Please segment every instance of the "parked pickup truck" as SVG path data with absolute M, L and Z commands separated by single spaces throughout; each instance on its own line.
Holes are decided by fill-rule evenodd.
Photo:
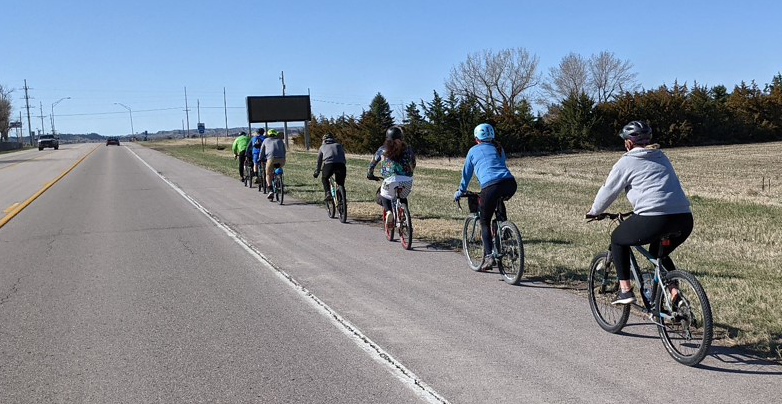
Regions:
M 42 150 L 49 147 L 54 148 L 56 151 L 59 147 L 59 140 L 58 136 L 50 134 L 44 134 L 39 136 L 38 141 L 38 150 Z

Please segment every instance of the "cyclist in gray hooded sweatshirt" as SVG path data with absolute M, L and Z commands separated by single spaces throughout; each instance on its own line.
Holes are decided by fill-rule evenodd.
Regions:
M 346 175 L 346 159 L 343 145 L 337 142 L 333 134 L 328 133 L 323 136 L 323 143 L 319 151 L 316 170 L 313 175 L 314 179 L 318 177 L 322 169 L 323 173 L 322 182 L 325 193 L 325 200 L 328 201 L 332 198 L 330 190 L 329 178 L 334 174 L 337 185 L 344 186 Z
M 660 248 L 660 240 L 663 235 L 677 233 L 670 240 L 672 244 L 664 249 L 662 264 L 670 271 L 676 268 L 668 255 L 686 240 L 693 230 L 693 219 L 689 201 L 669 160 L 656 143 L 651 145 L 652 129 L 647 123 L 639 121 L 633 121 L 625 125 L 619 136 L 624 140 L 627 152 L 614 165 L 605 183 L 598 192 L 587 218 L 596 216 L 604 212 L 617 198 L 624 191 L 633 208 L 634 214 L 623 222 L 613 231 L 611 241 L 611 252 L 620 282 L 620 292 L 614 304 L 628 304 L 636 301 L 632 288 L 630 269 L 630 246 L 650 244 L 649 251 L 656 256 Z M 672 289 L 673 300 L 677 299 L 678 291 Z

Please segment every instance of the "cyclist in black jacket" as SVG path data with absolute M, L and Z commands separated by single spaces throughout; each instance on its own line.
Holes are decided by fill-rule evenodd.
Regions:
M 323 143 L 319 151 L 316 168 L 313 177 L 317 178 L 322 170 L 323 174 L 322 178 L 322 182 L 325 193 L 325 200 L 328 201 L 332 199 L 330 189 L 329 178 L 334 174 L 337 185 L 344 187 L 346 175 L 346 159 L 343 145 L 338 142 L 332 133 L 328 133 L 323 136 Z

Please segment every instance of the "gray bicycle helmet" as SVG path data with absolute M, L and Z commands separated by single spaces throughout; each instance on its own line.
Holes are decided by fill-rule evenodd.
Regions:
M 634 143 L 639 144 L 648 144 L 652 138 L 652 128 L 646 123 L 642 121 L 632 121 L 625 125 L 619 135 L 624 140 L 630 140 Z

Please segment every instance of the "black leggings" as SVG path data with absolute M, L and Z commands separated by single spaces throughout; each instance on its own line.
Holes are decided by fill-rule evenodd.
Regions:
M 481 189 L 480 196 L 481 203 L 479 208 L 481 217 L 481 223 L 482 239 L 484 250 L 484 255 L 489 255 L 492 253 L 493 243 L 490 226 L 491 221 L 500 198 L 509 199 L 514 195 L 517 189 L 517 184 L 514 178 L 510 178 L 499 182 Z M 497 220 L 506 220 L 506 217 L 502 217 Z M 506 213 L 502 212 L 503 216 Z
M 246 151 L 241 151 L 238 153 L 239 171 L 240 175 L 243 179 L 245 177 L 244 168 L 244 164 L 246 156 Z
M 331 163 L 322 165 L 322 178 L 321 178 L 326 197 L 331 196 L 330 189 L 329 179 L 333 173 L 335 177 L 336 183 L 344 187 L 346 175 L 346 165 L 343 163 Z
M 693 217 L 691 213 L 651 216 L 633 215 L 620 224 L 612 233 L 611 250 L 613 262 L 617 269 L 619 280 L 631 280 L 630 265 L 630 256 L 631 246 L 650 245 L 649 250 L 653 256 L 658 257 L 661 247 L 661 236 L 673 233 L 680 233 L 670 238 L 671 244 L 662 251 L 662 263 L 668 271 L 675 270 L 674 262 L 667 256 L 688 238 L 693 229 Z

